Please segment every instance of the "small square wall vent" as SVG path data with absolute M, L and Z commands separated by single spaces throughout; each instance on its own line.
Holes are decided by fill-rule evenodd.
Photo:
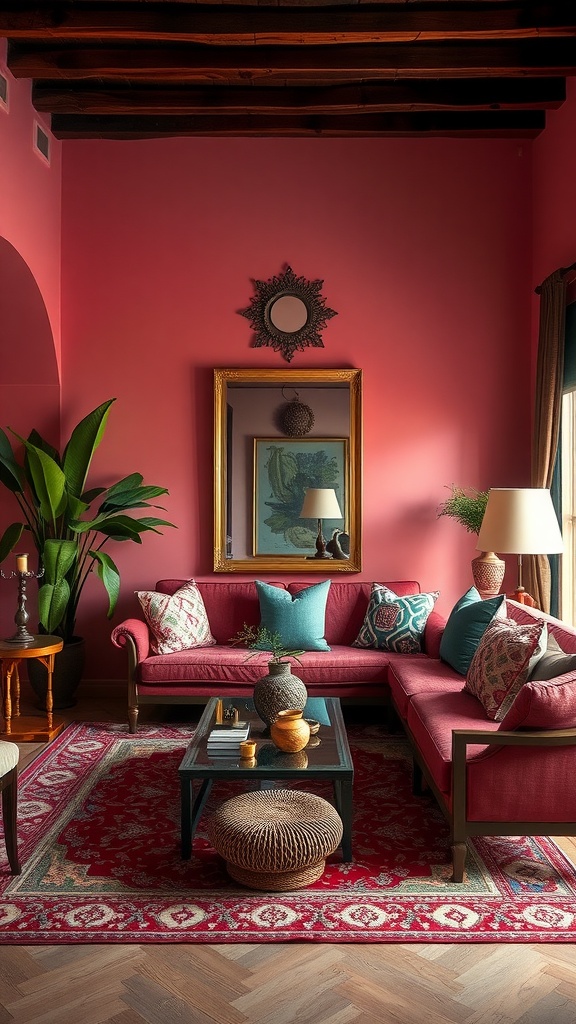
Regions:
M 50 164 L 50 137 L 44 128 L 37 122 L 34 123 L 34 146 L 38 153 Z
M 3 69 L 0 68 L 0 109 L 8 110 L 8 79 L 4 73 Z

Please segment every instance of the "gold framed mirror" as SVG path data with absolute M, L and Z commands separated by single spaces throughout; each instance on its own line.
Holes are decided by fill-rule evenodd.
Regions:
M 271 369 L 214 369 L 214 572 L 348 573 L 361 571 L 361 497 L 362 371 L 358 369 L 323 369 L 299 370 Z M 302 437 L 287 436 L 282 425 L 287 398 L 281 389 L 292 389 L 313 412 L 313 427 Z M 337 499 L 333 507 L 341 516 L 324 521 L 302 518 L 303 495 L 311 489 L 322 489 Z M 317 538 L 319 525 L 333 555 L 318 557 Z

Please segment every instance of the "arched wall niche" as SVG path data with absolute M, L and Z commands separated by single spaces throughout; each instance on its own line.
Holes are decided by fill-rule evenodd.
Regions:
M 46 307 L 38 285 L 26 262 L 8 240 L 0 236 L 0 426 L 11 439 L 10 428 L 25 437 L 35 428 L 52 444 L 58 447 L 60 440 L 60 383 L 53 336 Z M 13 616 L 16 610 L 16 591 L 12 580 L 0 580 L 0 636 L 10 635 L 14 630 Z M 21 521 L 21 514 L 15 499 L 3 487 L 0 496 L 0 536 L 11 522 Z M 34 617 L 35 589 L 31 588 L 28 612 Z M 7 573 L 12 567 L 6 562 L 3 567 Z

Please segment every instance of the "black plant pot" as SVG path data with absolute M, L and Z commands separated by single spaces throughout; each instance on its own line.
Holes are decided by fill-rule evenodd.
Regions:
M 54 668 L 52 682 L 53 706 L 54 710 L 60 710 L 74 706 L 76 702 L 75 694 L 82 677 L 85 658 L 85 639 L 80 637 L 75 637 L 72 641 L 65 643 L 63 649 L 55 657 Z M 43 664 L 36 659 L 29 659 L 28 664 L 28 674 L 31 685 L 38 699 L 38 708 L 46 710 L 47 670 Z

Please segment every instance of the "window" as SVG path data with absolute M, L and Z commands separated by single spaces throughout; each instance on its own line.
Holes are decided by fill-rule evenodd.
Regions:
M 570 302 L 566 312 L 566 325 L 564 375 L 559 455 L 556 466 L 556 471 L 560 476 L 551 489 L 558 495 L 557 510 L 561 516 L 561 524 L 564 543 L 559 584 L 560 606 L 559 613 L 564 620 L 576 626 L 576 302 Z
M 575 571 L 576 547 L 576 389 L 564 394 L 562 402 L 561 439 L 561 487 L 562 531 L 564 543 L 561 576 L 561 613 L 562 619 L 576 626 L 576 576 Z

